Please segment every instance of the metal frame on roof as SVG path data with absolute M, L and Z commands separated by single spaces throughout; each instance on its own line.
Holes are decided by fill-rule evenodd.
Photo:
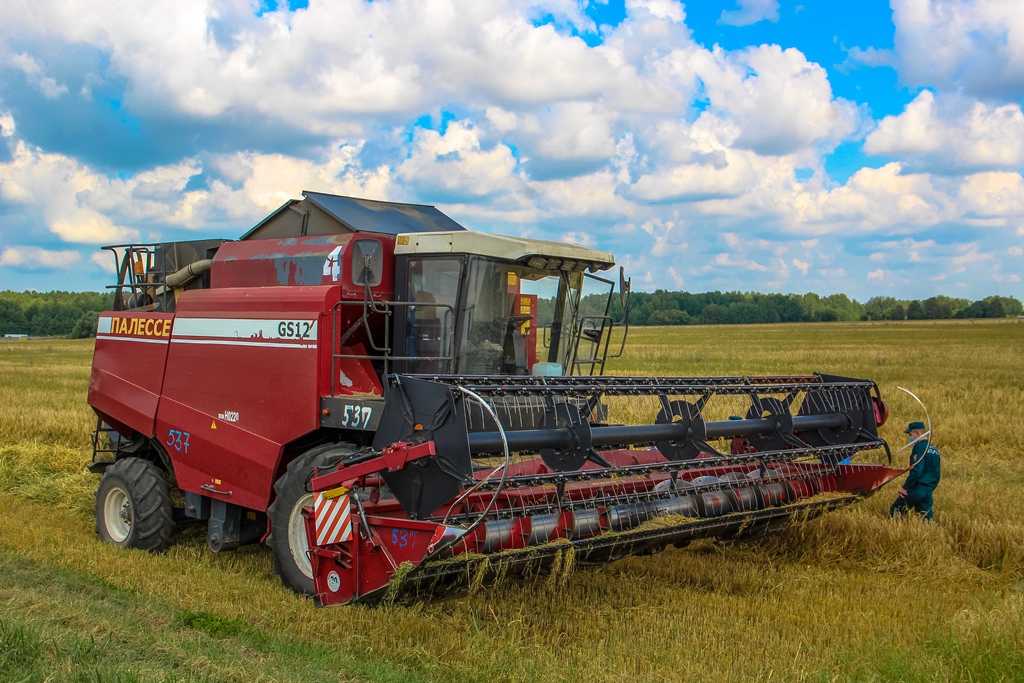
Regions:
M 303 191 L 303 196 L 320 209 L 354 232 L 371 232 L 394 235 L 408 233 L 466 231 L 466 228 L 433 206 L 416 204 L 389 202 L 307 191 Z

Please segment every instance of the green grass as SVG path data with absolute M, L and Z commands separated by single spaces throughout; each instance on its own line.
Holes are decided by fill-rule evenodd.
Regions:
M 100 544 L 92 529 L 92 495 L 97 479 L 83 470 L 93 418 L 85 403 L 91 343 L 48 341 L 0 343 L 0 616 L 13 667 L 0 680 L 62 680 L 94 669 L 111 680 L 188 680 L 435 680 L 439 681 L 918 680 L 1011 681 L 1024 679 L 1024 397 L 1024 326 L 1017 322 L 949 322 L 647 328 L 632 331 L 626 357 L 610 366 L 610 372 L 675 375 L 808 373 L 814 371 L 876 379 L 894 414 L 882 433 L 896 444 L 902 442 L 901 423 L 920 417 L 917 408 L 896 386 L 910 387 L 926 401 L 936 425 L 935 442 L 943 452 L 943 481 L 936 493 L 936 522 L 888 520 L 892 491 L 755 544 L 727 546 L 707 542 L 572 574 L 566 581 L 510 582 L 460 600 L 408 607 L 318 609 L 280 587 L 262 546 L 216 555 L 206 550 L 203 529 L 187 529 L 168 552 L 157 557 Z
M 408 680 L 414 676 L 383 663 L 357 660 L 337 650 L 264 633 L 238 620 L 227 619 L 208 612 L 175 611 L 174 606 L 159 599 L 123 589 L 89 575 L 67 571 L 4 553 L 0 555 L 0 681 L 66 681 L 275 681 Z

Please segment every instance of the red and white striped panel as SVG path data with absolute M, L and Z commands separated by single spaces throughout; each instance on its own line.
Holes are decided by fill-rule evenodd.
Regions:
M 325 498 L 321 492 L 315 493 L 314 513 L 317 545 L 321 546 L 348 541 L 352 534 L 352 523 L 350 511 L 350 496 L 346 494 L 331 498 Z

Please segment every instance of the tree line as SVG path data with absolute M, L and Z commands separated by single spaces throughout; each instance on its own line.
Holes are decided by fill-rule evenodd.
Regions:
M 843 294 L 823 296 L 814 293 L 794 294 L 743 292 L 717 292 L 698 293 L 658 290 L 652 293 L 632 292 L 630 306 L 630 324 L 637 325 L 739 324 L 794 322 L 814 322 L 1016 317 L 1024 314 L 1024 305 L 1015 297 L 991 296 L 975 301 L 941 295 L 922 300 L 910 300 L 879 296 L 862 303 Z M 584 315 L 603 315 L 606 297 L 598 295 L 589 295 L 580 303 Z M 615 320 L 622 320 L 622 307 L 618 296 L 613 296 L 611 315 Z
M 78 338 L 94 336 L 99 312 L 112 309 L 114 293 L 52 291 L 48 292 L 27 291 L 23 292 L 0 291 L 0 334 L 27 334 L 33 336 L 60 336 Z
M 834 295 L 725 292 L 694 293 L 658 290 L 652 293 L 635 291 L 631 296 L 630 324 L 637 325 L 734 324 L 878 320 L 912 320 L 966 318 L 1000 318 L 1020 316 L 1024 311 L 1021 301 L 1014 297 L 991 296 L 975 301 L 941 295 L 922 300 L 908 300 L 879 296 L 862 303 L 843 294 Z M 61 336 L 77 338 L 92 336 L 95 332 L 99 312 L 112 309 L 113 293 L 52 291 L 43 293 L 0 291 L 0 334 L 27 334 L 33 336 Z M 604 315 L 606 295 L 591 294 L 582 299 L 581 310 L 582 315 Z M 539 302 L 539 318 L 550 320 L 555 305 L 552 299 Z M 616 294 L 612 299 L 611 316 L 616 320 L 622 320 L 622 304 Z

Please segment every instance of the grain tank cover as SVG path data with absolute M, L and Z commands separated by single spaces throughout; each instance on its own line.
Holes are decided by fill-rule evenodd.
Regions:
M 304 191 L 303 195 L 311 202 L 354 231 L 396 235 L 400 233 L 444 231 L 465 231 L 465 228 L 433 206 L 378 201 Z
M 303 200 L 289 200 L 239 239 L 244 240 L 297 237 L 311 235 L 341 235 L 359 232 L 389 235 L 438 231 L 465 231 L 466 229 L 433 206 L 379 201 L 307 191 L 303 191 Z

